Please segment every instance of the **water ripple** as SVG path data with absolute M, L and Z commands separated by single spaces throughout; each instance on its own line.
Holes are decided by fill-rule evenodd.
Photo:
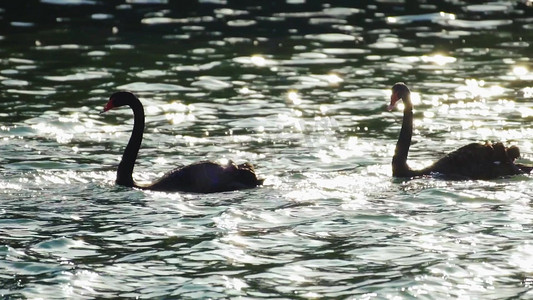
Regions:
M 29 14 L 20 5 L 0 3 L 0 19 L 11 29 L 1 33 L 0 104 L 0 237 L 0 294 L 5 298 L 82 299 L 105 298 L 414 298 L 435 299 L 458 298 L 487 299 L 531 297 L 531 227 L 533 223 L 531 175 L 524 175 L 485 181 L 449 181 L 437 177 L 391 178 L 391 161 L 402 122 L 402 109 L 386 112 L 392 83 L 403 81 L 409 85 L 414 107 L 414 128 L 408 163 L 414 168 L 422 168 L 448 152 L 471 142 L 500 141 L 521 147 L 520 163 L 533 163 L 532 69 L 529 47 L 533 42 L 529 7 L 524 1 L 473 3 L 432 2 L 413 7 L 394 1 L 346 2 L 346 7 L 310 1 L 291 0 L 273 5 L 262 2 L 242 7 L 225 0 L 180 1 L 134 0 L 121 4 L 85 0 L 77 1 L 36 1 L 31 8 L 40 14 Z M 145 132 L 133 176 L 138 181 L 151 181 L 173 168 L 204 160 L 251 162 L 266 183 L 255 189 L 205 195 L 146 191 L 115 185 L 116 169 L 132 131 L 132 110 L 122 109 L 110 114 L 98 114 L 115 90 L 132 90 L 142 100 L 146 115 Z

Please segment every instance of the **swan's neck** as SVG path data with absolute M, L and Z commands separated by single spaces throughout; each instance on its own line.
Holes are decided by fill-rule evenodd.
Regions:
M 136 186 L 132 176 L 135 162 L 141 145 L 145 123 L 144 109 L 141 103 L 137 98 L 136 100 L 128 104 L 133 111 L 134 117 L 134 124 L 131 136 L 125 149 L 120 163 L 117 170 L 117 174 L 116 183 L 120 185 L 131 187 Z
M 407 163 L 407 159 L 410 146 L 412 138 L 413 126 L 413 106 L 410 98 L 410 94 L 408 94 L 403 98 L 404 108 L 403 119 L 400 134 L 396 145 L 395 152 L 392 162 L 393 176 L 400 177 L 409 177 L 419 175 L 418 172 L 412 170 L 408 167 Z

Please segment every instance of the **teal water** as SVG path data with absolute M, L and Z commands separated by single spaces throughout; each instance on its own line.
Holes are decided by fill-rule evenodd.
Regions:
M 521 163 L 533 164 L 533 105 L 533 65 L 531 58 L 533 11 L 530 1 L 485 2 L 425 1 L 403 4 L 399 1 L 234 1 L 226 0 L 154 1 L 41 0 L 0 3 L 0 294 L 2 299 L 88 299 L 101 298 L 203 299 L 207 298 L 346 299 L 533 299 L 533 234 L 532 181 L 529 175 L 486 181 L 446 181 L 438 178 L 392 179 L 390 162 L 401 124 L 401 110 L 386 112 L 391 84 L 404 80 L 414 92 L 415 128 L 409 163 L 414 167 L 425 166 L 450 151 L 471 142 L 500 141 L 521 147 Z M 124 89 L 134 91 L 144 103 L 147 117 L 144 140 L 133 177 L 149 181 L 174 167 L 205 159 L 253 163 L 266 185 L 257 189 L 206 195 L 141 191 L 114 185 L 115 170 L 132 128 L 131 110 L 125 109 L 99 115 L 111 92 Z

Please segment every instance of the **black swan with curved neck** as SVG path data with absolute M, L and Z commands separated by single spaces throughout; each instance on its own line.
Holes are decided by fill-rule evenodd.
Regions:
M 492 179 L 504 176 L 530 173 L 533 167 L 513 163 L 520 155 L 519 147 L 514 146 L 506 147 L 501 143 L 488 143 L 484 144 L 476 143 L 472 143 L 462 147 L 448 154 L 430 166 L 420 170 L 412 170 L 407 164 L 407 159 L 409 148 L 411 143 L 413 128 L 413 105 L 411 101 L 409 88 L 403 83 L 396 83 L 392 88 L 392 92 L 390 104 L 387 109 L 391 111 L 399 100 L 403 100 L 404 108 L 402 125 L 392 161 L 392 169 L 394 177 L 410 177 L 433 174 L 440 174 L 453 179 Z
M 230 161 L 227 165 L 223 165 L 213 162 L 208 161 L 195 163 L 187 166 L 175 169 L 167 173 L 161 178 L 150 184 L 139 184 L 133 180 L 132 174 L 137 156 L 141 145 L 145 123 L 145 118 L 143 106 L 139 99 L 133 94 L 129 92 L 117 92 L 112 94 L 102 113 L 117 107 L 128 106 L 133 110 L 134 122 L 132 133 L 128 143 L 125 149 L 117 170 L 116 184 L 131 187 L 150 190 L 163 191 L 179 191 L 199 193 L 210 193 L 252 188 L 261 185 L 263 180 L 257 178 L 253 166 L 249 163 L 237 165 Z

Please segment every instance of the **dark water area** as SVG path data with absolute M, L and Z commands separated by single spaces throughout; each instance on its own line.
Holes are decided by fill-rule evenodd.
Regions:
M 533 61 L 533 3 L 529 1 L 320 1 L 140 0 L 118 1 L 76 0 L 0 1 L 0 299 L 206 299 L 312 299 L 323 298 L 346 299 L 533 299 L 533 219 L 531 174 L 488 180 L 449 181 L 436 177 L 392 179 L 391 161 L 402 120 L 401 109 L 386 111 L 392 84 L 404 80 L 412 90 L 416 123 L 408 163 L 415 168 L 426 166 L 448 152 L 472 142 L 499 141 L 521 148 L 520 164 L 533 164 Z M 117 90 L 131 90 L 143 101 L 146 114 L 145 135 L 134 172 L 135 179 L 148 182 L 172 168 L 203 160 L 251 162 L 266 184 L 256 189 L 210 194 L 148 192 L 114 185 L 116 169 L 134 123 L 129 108 L 100 114 L 110 95 Z

